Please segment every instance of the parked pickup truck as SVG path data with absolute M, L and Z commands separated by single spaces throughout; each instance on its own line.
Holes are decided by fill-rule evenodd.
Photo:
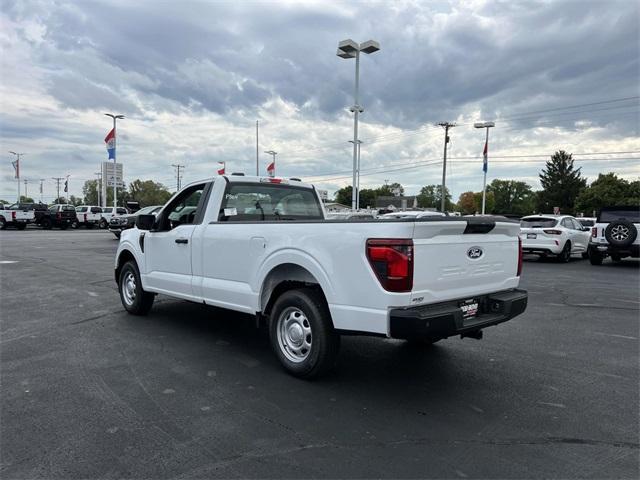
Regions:
M 5 204 L 0 204 L 0 229 L 4 229 L 8 227 L 14 227 L 20 230 L 24 230 L 28 223 L 32 223 L 36 217 L 32 210 L 21 208 L 19 204 L 15 204 L 5 208 Z
M 327 220 L 315 187 L 292 179 L 222 176 L 191 184 L 176 193 L 156 215 L 137 215 L 135 228 L 123 230 L 115 260 L 115 275 L 123 307 L 132 314 L 143 315 L 150 311 L 156 293 L 246 313 L 267 324 L 274 352 L 286 370 L 297 377 L 310 378 L 328 371 L 335 364 L 342 334 L 375 335 L 429 344 L 454 335 L 481 339 L 483 328 L 505 322 L 525 311 L 528 292 L 518 289 L 522 258 L 518 224 L 501 217 L 434 217 L 379 220 Z

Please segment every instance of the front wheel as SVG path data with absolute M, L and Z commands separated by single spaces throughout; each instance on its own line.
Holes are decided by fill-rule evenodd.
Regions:
M 143 290 L 139 271 L 136 263 L 132 261 L 128 261 L 124 265 L 121 270 L 118 283 L 120 296 L 122 304 L 127 311 L 134 315 L 147 315 L 152 307 L 154 299 L 154 294 Z
M 48 218 L 46 218 L 42 220 L 41 225 L 43 229 L 48 230 L 52 228 L 52 221 Z
M 99 224 L 99 228 L 101 229 L 105 229 L 109 226 L 108 225 L 106 221 L 107 220 L 102 219 L 100 223 Z
M 329 371 L 335 364 L 340 344 L 340 337 L 334 330 L 328 308 L 322 295 L 316 290 L 308 288 L 287 291 L 276 300 L 270 316 L 270 339 L 276 355 L 287 372 L 297 377 L 308 379 L 319 376 Z
M 77 221 L 73 221 L 71 224 L 71 228 L 75 229 L 79 228 L 79 222 Z

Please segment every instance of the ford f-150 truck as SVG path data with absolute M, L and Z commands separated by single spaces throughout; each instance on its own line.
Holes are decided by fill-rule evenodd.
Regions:
M 463 217 L 430 216 L 425 218 L 326 220 L 320 196 L 312 185 L 292 179 L 223 176 L 191 184 L 175 194 L 156 215 L 137 215 L 135 228 L 123 230 L 115 260 L 115 275 L 123 307 L 132 314 L 143 315 L 150 311 L 156 293 L 255 315 L 257 322 L 267 324 L 274 351 L 285 369 L 297 377 L 310 378 L 328 371 L 336 361 L 341 334 L 375 335 L 429 344 L 454 335 L 481 339 L 483 328 L 506 321 L 525 311 L 528 293 L 518 288 L 522 262 L 518 224 L 501 217 Z
M 33 223 L 35 216 L 33 211 L 22 207 L 20 204 L 15 204 L 5 208 L 5 205 L 0 205 L 0 229 L 4 229 L 9 226 L 13 226 L 20 230 L 24 230 L 28 223 Z

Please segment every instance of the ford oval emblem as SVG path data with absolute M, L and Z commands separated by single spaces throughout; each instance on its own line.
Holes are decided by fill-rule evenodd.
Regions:
M 470 248 L 469 248 L 467 252 L 467 256 L 471 259 L 477 259 L 483 256 L 483 250 L 481 247 L 475 246 Z

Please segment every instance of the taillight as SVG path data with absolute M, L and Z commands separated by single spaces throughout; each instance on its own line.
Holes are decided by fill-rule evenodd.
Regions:
M 543 232 L 552 235 L 561 235 L 562 233 L 562 231 L 554 229 L 544 229 Z
M 413 241 L 410 239 L 367 239 L 366 249 L 367 257 L 371 266 L 382 286 L 385 290 L 393 292 L 411 292 L 413 285 Z
M 12 213 L 12 220 L 16 220 L 16 213 L 14 210 Z
M 56 214 L 56 219 L 59 220 L 61 219 L 61 214 L 62 213 L 58 212 Z
M 87 215 L 85 212 L 84 217 L 84 222 L 87 222 Z
M 521 238 L 519 236 L 518 238 L 518 255 L 517 272 L 517 276 L 520 276 L 522 272 L 523 257 L 522 242 Z
M 592 235 L 593 238 L 597 237 L 597 227 L 592 227 L 591 231 Z

